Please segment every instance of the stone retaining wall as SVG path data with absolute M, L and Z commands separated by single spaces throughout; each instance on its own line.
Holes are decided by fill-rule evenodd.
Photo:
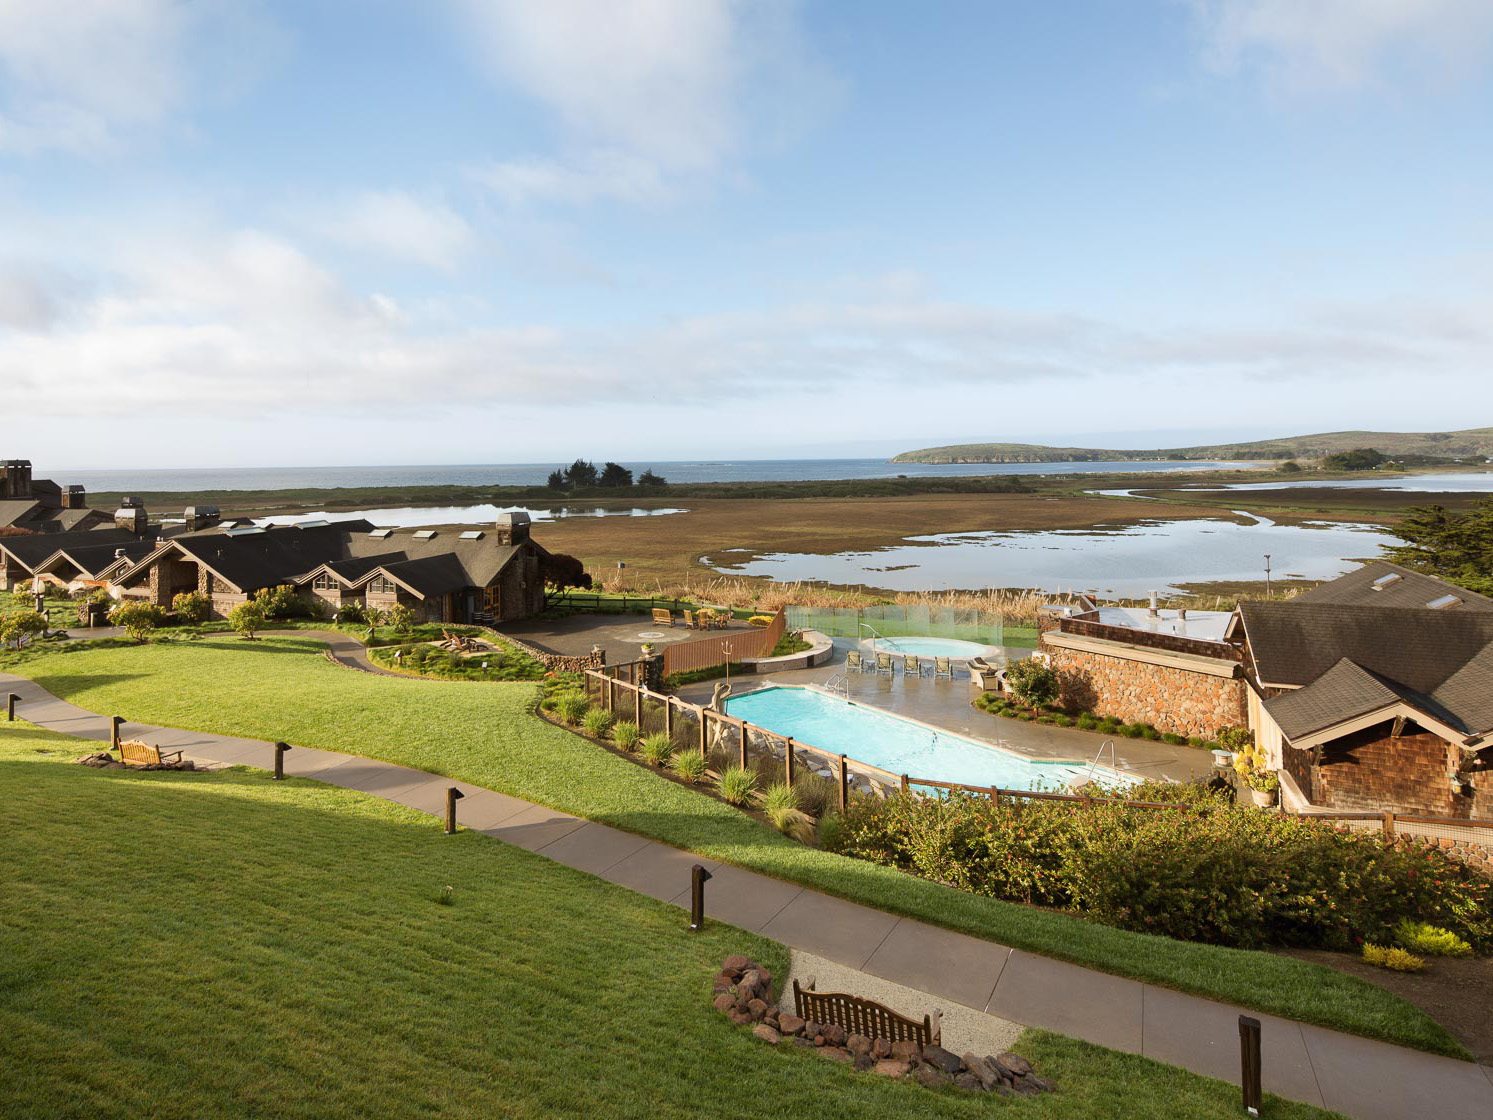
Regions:
M 1130 722 L 1147 722 L 1161 731 L 1186 736 L 1212 737 L 1222 727 L 1246 724 L 1246 681 L 1237 677 L 1223 677 L 1166 665 L 1158 665 L 1106 653 L 1043 645 L 1052 665 L 1062 681 L 1061 704 Z

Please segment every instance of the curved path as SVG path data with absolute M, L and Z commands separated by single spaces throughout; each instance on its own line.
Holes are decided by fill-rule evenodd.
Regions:
M 712 873 L 706 915 L 849 967 L 1024 1025 L 1041 1027 L 1236 1083 L 1239 1075 L 1238 1008 L 1028 953 L 835 898 L 490 790 L 410 768 L 334 751 L 297 747 L 285 756 L 285 773 L 367 793 L 435 815 L 444 814 L 447 788 L 461 789 L 460 824 L 679 907 L 688 906 L 690 868 L 698 862 Z M 1264 1089 L 1362 1120 L 1396 1120 L 1421 1115 L 1493 1120 L 1493 1071 L 1485 1067 L 1249 1011 L 1262 1022 Z M 108 741 L 110 720 L 59 699 L 29 679 L 0 672 L 0 691 L 18 694 L 17 715 L 41 727 L 90 740 Z M 273 768 L 273 746 L 267 742 L 130 723 L 127 732 L 207 763 Z M 333 659 L 363 669 L 354 650 L 333 648 Z M 294 631 L 299 636 L 323 635 L 358 646 L 354 639 L 328 632 Z

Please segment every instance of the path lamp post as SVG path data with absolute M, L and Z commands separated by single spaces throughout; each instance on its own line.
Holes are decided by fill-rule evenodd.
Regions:
M 1271 596 L 1271 554 L 1264 554 L 1265 563 L 1265 567 L 1267 599 Z
M 1238 1018 L 1241 1046 L 1241 1070 L 1242 1102 L 1247 1114 L 1257 1118 L 1260 1114 L 1262 1094 L 1261 1081 L 1261 1022 L 1255 1018 L 1243 1015 Z
M 292 748 L 289 744 L 276 741 L 274 745 L 274 771 L 273 780 L 284 780 L 284 753 Z
M 15 717 L 15 711 L 19 698 L 18 694 L 10 693 L 7 699 L 7 720 L 14 723 Z
M 699 932 L 703 929 L 704 921 L 704 883 L 713 877 L 702 865 L 694 864 L 691 870 L 691 922 L 689 928 L 691 932 Z
M 120 746 L 120 727 L 125 722 L 123 718 L 118 716 L 113 716 L 111 719 L 111 749 L 118 750 Z
M 465 796 L 457 787 L 449 787 L 447 791 L 446 826 L 446 835 L 452 835 L 457 832 L 456 813 L 456 802 Z

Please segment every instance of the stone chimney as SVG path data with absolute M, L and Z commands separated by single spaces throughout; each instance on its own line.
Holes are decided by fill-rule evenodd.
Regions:
M 495 536 L 501 545 L 516 545 L 530 540 L 531 515 L 521 511 L 499 513 L 496 521 Z
M 188 507 L 184 511 L 185 532 L 193 532 L 216 526 L 221 520 L 221 515 L 218 507 L 210 505 L 197 505 Z
M 26 499 L 32 497 L 32 463 L 28 460 L 5 460 L 3 464 L 4 479 L 0 491 L 0 497 L 7 499 Z
M 86 508 L 86 488 L 80 485 L 70 485 L 64 488 L 62 498 L 62 508 L 70 510 L 77 510 Z
M 148 516 L 142 501 L 136 497 L 123 497 L 121 501 L 121 505 L 115 514 L 116 527 L 143 536 L 148 528 Z

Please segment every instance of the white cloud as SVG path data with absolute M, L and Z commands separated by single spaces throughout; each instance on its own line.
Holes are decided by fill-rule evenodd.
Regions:
M 1375 84 L 1406 68 L 1432 80 L 1440 80 L 1486 62 L 1493 43 L 1493 5 L 1486 0 L 1189 0 L 1202 29 L 1210 62 L 1225 72 L 1257 69 L 1271 91 L 1282 94 L 1347 91 Z
M 810 126 L 834 99 L 838 87 L 810 58 L 800 35 L 795 0 L 545 0 L 452 0 L 463 15 L 472 48 L 496 77 L 553 111 L 561 126 L 563 158 L 527 156 L 495 162 L 476 173 L 507 201 L 587 202 L 599 199 L 652 202 L 719 172 L 750 147 L 770 146 Z
M 0 0 L 0 151 L 26 154 L 48 148 L 91 154 L 117 142 L 124 132 L 157 123 L 185 108 L 187 100 L 208 86 L 219 92 L 238 83 L 276 39 L 254 5 L 212 0 Z
M 467 222 L 445 203 L 420 199 L 406 192 L 390 190 L 364 193 L 349 201 L 339 215 L 324 225 L 323 232 L 333 239 L 352 248 L 381 253 L 398 259 L 443 269 L 452 269 L 473 246 L 474 234 Z

